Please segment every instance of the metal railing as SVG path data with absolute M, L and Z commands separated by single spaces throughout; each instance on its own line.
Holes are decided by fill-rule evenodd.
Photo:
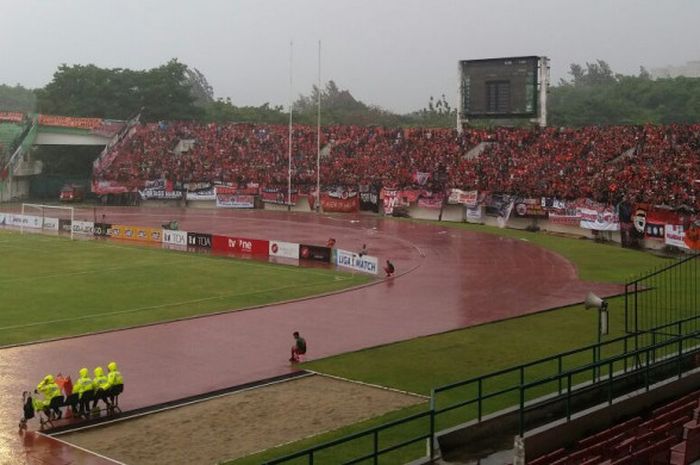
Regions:
M 430 406 L 428 410 L 264 462 L 268 465 L 296 462 L 312 465 L 316 463 L 350 464 L 367 463 L 378 465 L 383 456 L 423 441 L 428 441 L 427 457 L 434 458 L 435 433 L 441 429 L 436 422 L 449 412 L 468 407 L 474 407 L 472 412 L 454 416 L 448 427 L 474 419 L 481 423 L 486 413 L 508 407 L 517 408 L 519 434 L 539 423 L 539 418 L 528 419 L 529 414 L 548 406 L 568 420 L 578 411 L 605 402 L 612 403 L 615 398 L 641 388 L 648 389 L 654 382 L 681 376 L 683 372 L 697 365 L 695 355 L 700 354 L 700 314 L 653 328 L 647 332 L 627 335 L 597 344 L 590 345 L 484 375 L 434 388 L 431 392 Z M 382 446 L 382 435 L 405 427 L 413 435 Z M 333 449 L 344 446 L 351 450 L 339 451 L 328 460 L 323 460 L 322 453 L 334 454 Z M 407 428 L 408 423 L 425 420 L 418 428 Z M 465 398 L 457 391 L 465 388 L 473 393 Z M 490 400 L 501 408 L 486 409 L 486 402 Z M 551 414 L 545 421 L 552 421 Z M 582 398 L 587 395 L 591 397 L 587 400 Z M 445 399 L 450 402 L 443 406 Z
M 679 318 L 700 314 L 700 274 L 698 270 L 698 254 L 694 254 L 657 269 L 625 284 L 625 331 L 629 333 L 648 331 L 653 327 L 661 325 Z

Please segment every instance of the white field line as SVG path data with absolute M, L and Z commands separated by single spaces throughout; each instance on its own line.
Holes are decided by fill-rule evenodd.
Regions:
M 92 455 L 109 461 L 117 465 L 128 465 L 123 462 L 116 460 L 98 453 L 68 442 L 58 438 L 54 436 L 50 436 L 38 431 L 36 433 L 45 437 L 48 437 L 52 439 L 67 445 L 71 447 L 82 451 Z
M 243 293 L 233 293 L 169 303 L 165 304 L 141 307 L 116 311 L 83 315 L 78 317 L 52 320 L 10 326 L 0 327 L 1 331 L 32 327 L 58 323 L 86 320 L 100 317 L 118 315 L 130 313 L 135 313 L 140 311 L 174 307 L 191 304 L 234 297 L 247 296 L 279 291 L 292 288 L 298 289 L 309 288 L 327 284 L 325 283 L 313 283 L 305 285 L 291 285 L 265 289 Z M 351 279 L 350 277 L 336 277 L 336 281 L 341 281 Z
M 316 375 L 347 382 L 356 384 L 368 387 L 380 389 L 392 392 L 428 400 L 430 399 L 430 396 L 423 395 L 407 391 L 389 387 L 360 381 L 329 374 L 315 371 L 308 369 L 304 369 L 309 372 Z
M 181 403 L 152 410 L 134 415 L 118 418 L 96 424 L 81 427 L 57 433 L 55 436 L 63 435 L 108 425 L 129 420 L 184 407 L 224 397 L 254 390 L 303 378 L 314 376 L 314 373 L 309 372 L 295 377 L 281 379 L 258 385 L 251 386 L 243 389 L 237 390 L 190 401 L 185 403 Z
M 67 276 L 74 276 L 92 274 L 97 274 L 107 272 L 131 270 L 143 267 L 151 267 L 155 265 L 151 263 L 144 263 L 140 264 L 135 264 L 131 266 L 124 266 L 107 268 L 91 269 L 81 271 L 57 273 L 53 274 L 32 276 L 18 277 L 6 279 L 0 279 L 0 284 L 9 283 L 20 281 L 29 281 L 62 277 Z M 158 266 L 175 264 L 175 261 L 166 261 L 157 263 Z

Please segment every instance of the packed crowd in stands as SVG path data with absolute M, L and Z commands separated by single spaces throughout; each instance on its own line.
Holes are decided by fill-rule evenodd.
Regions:
M 539 129 L 470 129 L 462 132 L 446 129 L 389 129 L 378 127 L 330 126 L 322 129 L 321 182 L 324 186 L 390 185 L 402 187 L 416 186 L 415 172 L 430 173 L 425 189 L 440 190 L 450 188 L 508 193 L 531 197 L 547 196 L 563 199 L 589 198 L 602 202 L 615 202 L 625 196 L 632 201 L 678 206 L 686 205 L 699 211 L 700 169 L 700 124 L 689 125 L 589 127 L 580 129 L 549 128 Z M 115 181 L 127 185 L 160 178 L 183 182 L 256 182 L 264 186 L 286 186 L 288 167 L 288 130 L 286 126 L 174 122 L 135 126 L 131 134 L 113 147 L 111 162 L 95 169 L 95 179 Z M 295 126 L 293 130 L 292 159 L 292 184 L 302 191 L 312 191 L 316 180 L 316 131 L 313 127 Z

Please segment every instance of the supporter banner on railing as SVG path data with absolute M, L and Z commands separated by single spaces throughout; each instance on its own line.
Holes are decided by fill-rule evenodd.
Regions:
M 488 216 L 496 216 L 499 227 L 504 228 L 510 216 L 514 205 L 513 199 L 510 195 L 502 194 L 492 194 L 486 199 L 485 206 L 485 214 Z
M 481 206 L 469 206 L 465 207 L 466 209 L 466 219 L 468 223 L 482 223 L 482 210 Z
M 216 200 L 217 196 L 214 188 L 210 188 L 208 189 L 195 191 L 186 193 L 186 199 L 189 201 L 211 201 Z
M 93 179 L 91 187 L 92 187 L 92 192 L 98 195 L 114 194 L 118 194 L 132 192 L 136 191 L 136 189 L 125 185 L 121 183 L 116 181 L 106 180 L 99 180 Z
M 311 245 L 301 244 L 299 254 L 300 258 L 305 259 L 320 261 L 324 262 L 331 263 L 332 249 L 328 247 L 326 247 Z
M 212 237 L 212 249 L 217 251 L 237 253 L 238 254 L 245 254 L 262 255 L 267 256 L 269 253 L 269 241 L 253 239 L 214 235 Z
M 601 231 L 620 231 L 620 226 L 618 216 L 611 207 L 605 207 L 601 209 L 580 208 L 581 219 L 580 224 L 580 228 Z
M 216 206 L 219 208 L 255 208 L 255 195 L 242 194 L 238 193 L 238 189 L 234 187 L 217 186 L 215 189 Z
M 82 221 L 74 220 L 71 227 L 74 234 L 81 234 L 94 235 L 94 223 L 87 221 Z
M 399 190 L 395 188 L 386 188 L 386 187 L 381 190 L 380 196 L 382 200 L 383 204 L 383 210 L 385 215 L 392 215 L 394 208 L 399 206 Z
M 448 198 L 448 204 L 461 204 L 470 207 L 474 207 L 478 205 L 478 191 L 474 190 L 470 191 L 465 191 L 458 189 L 451 189 Z
M 346 196 L 342 197 L 337 196 L 337 192 L 323 192 L 321 196 L 321 206 L 324 212 L 341 212 L 348 213 L 357 212 L 359 209 L 359 197 L 356 191 L 350 193 L 346 191 L 342 193 Z
M 23 121 L 24 117 L 23 113 L 19 112 L 14 112 L 0 111 L 0 121 L 5 121 L 9 122 L 20 123 Z
M 155 180 L 151 181 L 146 181 L 144 189 L 138 191 L 142 200 L 174 200 L 181 199 L 183 195 L 182 191 L 177 191 L 173 189 L 173 183 L 165 180 Z
M 664 233 L 665 234 L 664 239 L 665 244 L 685 249 L 689 248 L 685 241 L 685 231 L 683 225 L 673 225 L 669 224 L 665 226 Z
M 695 250 L 700 250 L 700 219 L 690 223 L 686 229 L 685 234 L 684 241 L 688 248 Z
M 424 192 L 418 199 L 417 203 L 418 207 L 429 209 L 439 209 L 442 207 L 444 199 L 444 195 L 441 193 Z
M 212 248 L 212 235 L 208 234 L 193 232 L 187 232 L 187 245 L 193 247 Z
M 300 253 L 300 245 L 296 243 L 292 243 L 280 241 L 269 241 L 269 255 L 275 257 L 294 259 L 299 259 Z
M 175 250 L 187 250 L 188 246 L 187 236 L 187 232 L 183 231 L 178 231 L 162 229 L 162 244 L 163 248 Z
M 51 115 L 40 114 L 38 119 L 39 125 L 46 126 L 53 126 L 84 129 L 93 129 L 102 125 L 102 119 L 98 118 L 87 118 Z
M 376 257 L 365 255 L 360 256 L 359 254 L 341 249 L 336 249 L 336 262 L 337 266 L 349 268 L 358 271 L 374 274 L 378 274 L 378 260 Z
M 547 218 L 548 214 L 547 210 L 542 206 L 542 202 L 540 198 L 519 198 L 515 200 L 513 212 L 517 217 L 532 218 Z
M 42 229 L 57 231 L 59 230 L 59 219 L 57 218 L 45 217 L 43 219 Z
M 262 189 L 261 194 L 261 198 L 263 202 L 268 203 L 272 203 L 276 204 L 285 205 L 289 204 L 290 202 L 287 201 L 288 193 L 286 189 L 280 188 L 268 188 L 270 187 Z M 296 190 L 292 190 L 291 194 L 291 205 L 296 205 L 298 198 L 298 193 Z
M 379 210 L 379 192 L 376 186 L 368 185 L 359 185 L 360 206 L 360 210 L 365 211 L 371 211 L 377 213 Z

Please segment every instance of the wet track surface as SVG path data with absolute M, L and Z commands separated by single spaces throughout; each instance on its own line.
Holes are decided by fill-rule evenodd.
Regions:
M 523 241 L 431 225 L 361 216 L 322 216 L 299 213 L 219 210 L 130 208 L 99 208 L 96 216 L 106 213 L 106 222 L 156 227 L 176 217 L 182 230 L 323 245 L 330 236 L 336 238 L 339 249 L 358 250 L 366 242 L 370 255 L 378 256 L 382 264 L 387 257 L 396 264 L 397 276 L 362 288 L 324 297 L 156 325 L 15 347 L 0 350 L 0 464 L 46 463 L 51 464 L 99 464 L 112 462 L 42 437 L 17 435 L 22 391 L 32 388 L 46 373 L 71 372 L 84 365 L 90 368 L 116 359 L 127 382 L 121 405 L 125 411 L 284 374 L 293 369 L 287 360 L 293 330 L 299 330 L 309 342 L 308 360 L 507 318 L 582 301 L 589 290 L 603 296 L 621 293 L 622 286 L 581 282 L 573 265 L 562 257 Z M 93 220 L 93 210 L 75 214 L 77 219 Z

